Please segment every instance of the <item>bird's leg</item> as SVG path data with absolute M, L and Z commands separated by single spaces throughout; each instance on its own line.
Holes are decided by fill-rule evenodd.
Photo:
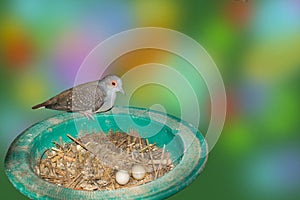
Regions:
M 90 120 L 90 119 L 95 120 L 94 115 L 93 117 L 93 112 L 89 111 L 80 111 L 81 115 L 82 114 Z

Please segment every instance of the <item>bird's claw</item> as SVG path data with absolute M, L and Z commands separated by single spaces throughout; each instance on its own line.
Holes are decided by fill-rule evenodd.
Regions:
M 95 120 L 95 116 L 94 118 L 93 113 L 89 112 L 81 112 L 81 114 L 82 114 L 90 120 L 91 118 L 91 120 Z

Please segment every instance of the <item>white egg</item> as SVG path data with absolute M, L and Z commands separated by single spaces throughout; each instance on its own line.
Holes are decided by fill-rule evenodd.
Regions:
M 127 184 L 129 181 L 129 177 L 130 179 L 129 173 L 125 170 L 119 170 L 116 174 L 116 180 L 118 184 L 123 185 Z
M 135 180 L 140 180 L 144 178 L 146 173 L 146 172 L 145 168 L 141 165 L 134 165 L 132 168 L 132 174 L 133 178 L 137 179 Z

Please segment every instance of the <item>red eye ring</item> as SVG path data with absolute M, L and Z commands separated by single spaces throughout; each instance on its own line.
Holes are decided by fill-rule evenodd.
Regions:
M 117 82 L 115 81 L 111 81 L 111 85 L 114 87 L 118 86 L 117 85 Z

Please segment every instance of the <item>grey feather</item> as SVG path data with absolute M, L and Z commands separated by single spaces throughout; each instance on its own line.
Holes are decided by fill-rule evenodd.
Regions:
M 72 88 L 66 90 L 57 95 L 42 103 L 32 107 L 34 109 L 44 107 L 50 109 L 66 111 L 73 112 L 83 111 L 96 112 L 102 109 L 100 108 L 105 105 L 106 109 L 108 109 L 113 106 L 106 102 L 111 102 L 113 97 L 113 102 L 114 104 L 115 93 L 119 91 L 123 92 L 121 79 L 116 76 L 111 75 L 103 78 L 102 80 L 94 81 L 79 85 Z M 111 81 L 117 81 L 119 86 L 111 85 Z

